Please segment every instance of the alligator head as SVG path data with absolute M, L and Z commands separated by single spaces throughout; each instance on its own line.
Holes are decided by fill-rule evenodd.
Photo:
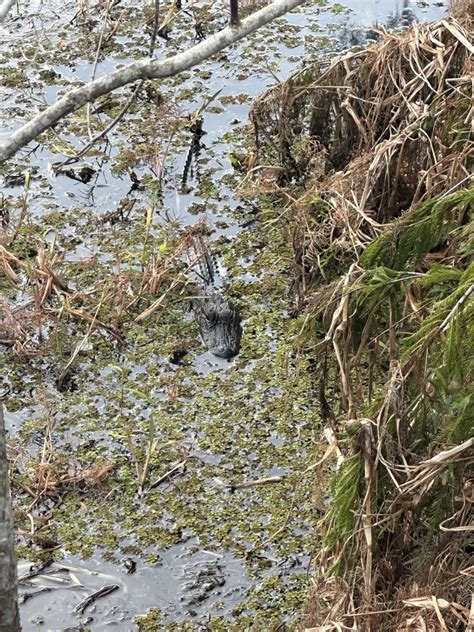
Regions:
M 240 347 L 240 343 L 242 334 L 241 319 L 239 312 L 231 303 L 218 293 L 213 294 L 195 302 L 194 309 L 195 319 L 199 326 L 201 337 L 204 344 L 210 352 L 219 357 L 226 358 L 231 358 L 238 354 Z

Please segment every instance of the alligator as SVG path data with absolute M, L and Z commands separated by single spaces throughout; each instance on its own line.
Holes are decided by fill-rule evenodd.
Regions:
M 198 274 L 204 286 L 202 296 L 192 301 L 194 317 L 199 327 L 200 335 L 203 343 L 212 354 L 218 357 L 229 359 L 235 356 L 239 353 L 242 334 L 241 317 L 237 308 L 226 298 L 222 292 L 215 288 L 215 269 L 214 260 L 210 251 L 209 245 L 202 233 L 196 232 L 190 237 L 190 244 L 199 268 Z

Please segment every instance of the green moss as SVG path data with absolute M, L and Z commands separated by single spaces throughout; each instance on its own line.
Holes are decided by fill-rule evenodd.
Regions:
M 30 84 L 28 77 L 24 71 L 16 67 L 0 67 L 0 83 L 6 88 L 17 88 L 19 89 L 28 87 Z

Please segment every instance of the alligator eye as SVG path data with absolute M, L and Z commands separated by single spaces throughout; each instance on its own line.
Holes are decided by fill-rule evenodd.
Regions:
M 206 311 L 206 318 L 211 325 L 215 323 L 217 320 L 217 314 L 215 310 L 210 309 Z

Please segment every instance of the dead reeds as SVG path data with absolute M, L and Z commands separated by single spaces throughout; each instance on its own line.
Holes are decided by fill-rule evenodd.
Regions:
M 193 250 L 192 239 L 206 229 L 202 221 L 179 235 L 174 233 L 161 243 L 149 234 L 153 213 L 151 209 L 147 215 L 145 234 L 141 250 L 133 254 L 132 261 L 120 261 L 119 257 L 109 265 L 101 265 L 96 257 L 82 261 L 64 261 L 64 254 L 53 245 L 47 250 L 39 249 L 30 255 L 18 252 L 16 247 L 0 244 L 0 281 L 4 289 L 0 295 L 0 344 L 11 347 L 18 356 L 47 355 L 53 353 L 57 356 L 62 332 L 69 341 L 64 350 L 69 357 L 58 376 L 57 386 L 62 387 L 81 350 L 95 332 L 118 344 L 125 343 L 123 329 L 134 322 L 143 322 L 175 300 L 185 300 L 191 272 L 201 259 Z M 77 337 L 77 343 L 70 349 L 70 338 Z M 93 267 L 97 273 L 92 277 L 89 270 Z
M 453 20 L 444 20 L 429 26 L 413 26 L 407 38 L 386 34 L 380 43 L 363 51 L 351 52 L 328 63 L 322 62 L 311 65 L 285 82 L 271 88 L 255 101 L 251 114 L 261 163 L 253 169 L 256 175 L 278 166 L 277 184 L 280 188 L 295 179 L 307 190 L 294 205 L 296 258 L 300 271 L 298 278 L 304 289 L 311 276 L 331 277 L 331 270 L 358 257 L 365 245 L 381 231 L 381 226 L 427 199 L 455 189 L 470 176 L 472 100 L 468 61 L 472 48 L 463 27 Z M 325 249 L 324 262 L 320 257 Z
M 331 482 L 331 503 L 321 525 L 325 544 L 317 560 L 313 594 L 305 624 L 308 630 L 461 630 L 474 626 L 469 585 L 473 573 L 467 538 L 472 529 L 473 408 L 472 342 L 474 338 L 473 189 L 468 190 L 472 164 L 472 89 L 469 66 L 473 48 L 469 40 L 468 20 L 449 19 L 423 26 L 413 25 L 403 37 L 384 33 L 380 41 L 366 50 L 348 53 L 332 61 L 313 63 L 284 83 L 271 88 L 255 102 L 252 111 L 258 163 L 247 176 L 289 201 L 295 258 L 296 311 L 305 312 L 297 343 L 315 356 L 321 371 L 320 397 L 322 418 L 331 425 L 344 460 Z M 274 180 L 264 177 L 273 170 Z

